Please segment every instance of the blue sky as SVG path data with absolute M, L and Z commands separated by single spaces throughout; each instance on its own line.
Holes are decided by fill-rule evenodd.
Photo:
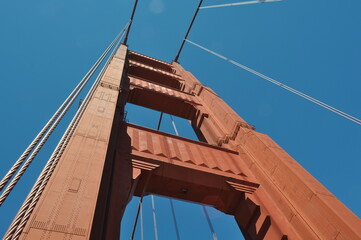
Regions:
M 359 26 L 361 21 L 361 2 L 356 0 L 290 0 L 281 2 L 201 10 L 190 34 L 189 39 L 357 117 L 361 118 L 361 60 L 361 30 Z M 114 1 L 71 0 L 6 1 L 0 0 L 0 77 L 2 94 L 0 94 L 1 112 L 0 176 L 4 175 L 9 168 L 118 32 L 128 20 L 133 4 L 131 0 Z M 270 136 L 346 205 L 360 217 L 361 184 L 361 126 L 336 115 L 209 54 L 187 43 L 178 61 L 206 85 L 212 88 L 243 118 L 262 132 Z M 139 0 L 139 5 L 129 39 L 129 49 L 170 62 L 175 56 L 198 2 L 194 0 L 173 1 L 157 0 Z M 0 209 L 0 236 L 4 232 L 35 179 L 70 117 L 67 117 L 39 157 L 6 203 Z M 177 201 L 176 212 L 180 215 L 181 236 L 185 239 L 212 239 L 200 207 Z M 235 239 L 239 234 L 232 219 L 211 209 L 211 214 L 219 239 Z M 174 231 L 169 228 L 170 210 L 166 199 L 156 197 L 159 208 L 159 223 L 161 240 L 173 237 Z M 128 106 L 128 121 L 153 128 L 157 126 L 158 113 L 146 110 L 140 115 L 137 107 Z M 122 239 L 128 239 L 134 213 L 134 200 L 126 213 Z M 176 119 L 180 135 L 193 138 L 194 136 L 184 120 Z M 149 198 L 145 202 L 145 214 L 148 236 L 152 239 Z M 172 132 L 169 117 L 165 116 L 162 130 Z M 203 5 L 219 4 L 221 1 L 205 0 Z M 192 238 L 193 233 L 203 228 Z M 236 2 L 228 0 L 220 3 Z

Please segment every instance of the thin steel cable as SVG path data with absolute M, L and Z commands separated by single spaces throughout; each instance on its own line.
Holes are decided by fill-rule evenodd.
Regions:
M 61 147 L 59 151 L 54 154 L 54 158 L 52 158 L 53 161 L 50 168 L 47 173 L 31 203 L 30 204 L 19 225 L 17 228 L 13 239 L 17 239 L 20 235 L 30 215 L 41 195 L 60 158 L 68 143 L 72 135 L 86 108 L 100 81 L 116 50 L 114 49 L 100 73 L 97 78 L 93 84 L 84 101 L 81 106 L 81 110 L 80 110 L 75 118 L 76 119 L 72 126 L 70 131 L 67 135 L 65 140 L 61 142 Z M 125 27 L 123 33 L 119 40 L 121 40 L 124 35 Z
M 132 233 L 130 239 L 131 240 L 135 239 L 134 238 L 137 225 L 139 213 L 141 217 L 141 234 L 142 232 L 142 223 L 143 225 L 142 218 L 142 210 L 143 196 L 143 192 L 142 195 L 139 200 L 138 207 L 135 220 L 133 226 Z M 155 235 L 157 239 L 158 237 L 158 233 L 156 227 L 156 223 L 155 208 L 153 208 L 154 229 Z M 164 112 L 161 112 L 157 127 L 158 132 L 159 131 L 161 124 L 163 113 Z M 152 199 L 152 206 L 154 206 L 154 199 L 153 195 L 151 195 Z
M 18 213 L 10 227 L 4 239 L 16 239 L 21 234 L 21 230 L 25 225 L 26 221 L 22 220 L 29 217 L 28 209 L 32 210 L 32 207 L 35 206 L 33 200 L 38 196 L 39 196 L 38 192 L 41 188 L 46 178 L 48 173 L 52 172 L 52 166 L 57 164 L 56 160 L 58 160 L 57 156 L 59 156 L 64 146 L 65 148 L 65 143 L 69 138 L 70 134 L 76 125 L 79 119 L 80 114 L 83 110 L 83 108 L 80 108 L 75 116 L 74 115 L 73 121 L 69 125 L 66 131 L 53 154 L 44 169 L 30 193 Z
M 158 235 L 157 224 L 156 215 L 155 202 L 154 195 L 151 195 L 152 209 L 153 223 L 153 227 L 155 236 L 155 240 L 158 240 Z M 163 112 L 161 112 L 157 127 L 158 132 L 160 129 L 162 119 L 163 115 Z
M 160 117 L 158 123 L 157 130 L 158 132 L 160 128 L 163 115 L 163 112 L 161 112 Z
M 2 193 L 0 197 L 0 206 L 3 204 L 7 197 L 18 182 L 27 169 L 34 159 L 45 143 L 62 119 L 71 106 L 85 86 L 91 78 L 93 74 L 97 69 L 107 54 L 108 54 L 112 47 L 114 42 L 105 50 L 100 59 L 101 61 L 95 63 L 92 68 L 92 72 L 88 75 L 86 79 L 78 89 L 77 91 L 70 100 L 56 120 L 49 129 L 34 150 L 27 159 L 24 164 L 20 169 L 15 176 Z
M 176 126 L 172 115 L 169 115 L 173 126 L 175 132 L 178 137 L 179 135 L 179 133 Z
M 82 115 L 88 104 L 105 71 L 105 70 L 114 54 L 115 50 L 114 49 L 91 88 L 71 122 L 65 132 L 58 144 L 49 160 L 45 166 L 42 172 L 39 176 L 36 182 L 13 221 L 5 235 L 3 239 L 6 240 L 14 239 L 18 239 L 27 221 L 39 198 L 57 163 L 69 140 L 77 125 L 80 120 Z M 124 37 L 124 32 L 129 25 L 129 22 L 124 29 L 120 32 L 122 33 L 120 40 Z
M 202 205 L 202 208 L 208 223 L 210 229 L 212 234 L 213 240 L 218 240 L 213 226 L 210 219 L 208 212 L 208 211 L 204 205 Z M 177 238 L 178 240 L 180 239 L 179 232 L 175 216 L 174 208 L 173 204 L 172 199 L 170 199 L 171 207 L 173 215 L 173 217 L 176 229 L 177 234 Z M 172 115 L 169 115 L 175 132 L 178 137 L 179 135 L 178 130 L 176 126 L 175 122 Z
M 80 118 L 84 111 L 86 107 L 81 107 L 76 116 L 74 117 L 72 122 L 67 130 L 65 135 L 64 135 L 50 159 L 49 163 L 45 167 L 37 182 L 30 194 L 28 199 L 24 202 L 24 208 L 21 209 L 20 212 L 21 213 L 14 224 L 14 227 L 10 228 L 11 232 L 15 232 L 12 239 L 17 239 L 20 235 L 30 215 L 42 193 L 44 189 L 46 184 L 55 168 L 59 159 L 65 148 L 80 119 Z M 87 105 L 88 99 L 84 104 L 83 106 Z
M 174 60 L 174 62 L 178 62 L 178 60 L 182 50 L 185 43 L 185 41 L 187 38 L 191 29 L 196 18 L 203 1 L 204 0 L 200 0 L 195 12 L 192 19 L 190 24 L 188 28 L 184 38 L 183 39 L 180 47 L 176 56 Z
M 177 240 L 180 240 L 180 237 L 178 225 L 176 218 L 174 204 L 173 205 L 173 200 L 171 199 L 169 199 L 170 203 L 171 209 L 173 220 L 174 225 L 176 232 Z M 179 136 L 179 133 L 173 118 L 173 116 L 169 114 L 172 124 L 174 130 L 177 136 Z
M 318 105 L 335 113 L 339 115 L 360 125 L 361 125 L 361 120 L 353 116 L 342 111 L 327 104 L 308 95 L 301 92 L 271 78 L 241 64 L 224 56 L 204 47 L 187 39 L 186 40 L 186 41 L 212 54 L 241 68 L 262 78 L 270 82 L 291 92 L 297 95 Z
M 128 28 L 127 29 L 125 38 L 124 43 L 126 46 L 128 39 L 129 34 L 131 27 L 131 26 L 133 22 L 134 17 L 138 2 L 138 0 L 135 0 L 135 1 L 132 12 L 130 19 L 130 24 Z
M 284 1 L 282 0 L 254 0 L 256 1 L 251 1 L 241 2 L 225 4 L 213 5 L 200 7 L 200 9 L 204 9 L 215 8 L 224 7 L 235 6 L 242 5 L 255 4 L 262 3 L 273 2 Z
M 147 185 L 148 185 L 151 174 L 152 173 L 149 173 L 145 182 L 145 184 L 142 191 L 141 196 L 139 200 L 138 207 L 136 215 L 134 222 L 132 231 L 131 235 L 130 240 L 134 240 L 135 233 L 139 216 L 143 201 L 144 194 L 146 190 Z
M 207 220 L 208 224 L 210 228 L 210 230 L 212 234 L 213 240 L 218 240 L 217 236 L 215 232 L 214 228 L 209 216 L 208 211 L 204 205 L 202 205 L 202 208 Z
M 139 214 L 142 207 L 143 197 L 143 193 L 139 200 L 138 207 L 136 215 L 133 226 L 132 233 L 130 239 L 130 240 L 134 240 L 135 233 L 137 225 L 138 219 Z
M 178 240 L 180 240 L 180 235 L 178 225 L 176 218 L 174 206 L 173 201 L 171 198 L 169 198 L 170 204 L 172 215 L 174 225 L 176 233 L 177 239 Z M 179 136 L 176 126 L 174 123 L 172 116 L 173 115 L 169 115 L 172 121 L 173 127 L 175 131 L 177 136 Z M 161 113 L 158 124 L 157 130 L 159 131 L 163 115 L 163 112 L 161 112 Z
M 98 59 L 94 65 L 91 68 L 85 75 L 83 78 L 69 95 L 62 104 L 53 115 L 34 139 L 22 154 L 3 178 L 0 182 L 0 191 L 2 190 L 18 169 L 23 163 L 30 153 L 43 137 L 45 133 L 46 133 L 62 112 L 66 106 L 76 94 L 79 94 L 78 90 L 84 86 L 83 84 L 87 81 L 89 76 L 93 74 L 94 70 L 99 63 L 105 58 L 104 52 Z M 120 33 L 116 36 L 119 37 Z
M 177 238 L 177 240 L 180 240 L 180 235 L 178 227 L 178 225 L 175 215 L 176 217 L 175 213 L 175 209 L 174 207 L 173 200 L 171 199 L 169 199 L 170 201 L 171 208 L 173 220 L 175 227 L 176 234 Z
M 143 208 L 141 204 L 140 215 L 140 220 L 141 234 L 141 240 L 144 240 L 144 233 L 143 218 Z
M 153 220 L 154 226 L 153 224 L 154 230 L 155 240 L 158 240 L 158 232 L 157 227 L 156 214 L 155 203 L 154 199 L 154 195 L 151 195 L 152 210 Z

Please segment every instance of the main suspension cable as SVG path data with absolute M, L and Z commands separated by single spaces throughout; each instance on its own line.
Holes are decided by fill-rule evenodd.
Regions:
M 131 26 L 133 22 L 134 17 L 138 2 L 138 0 L 135 0 L 135 1 L 132 12 L 130 19 L 130 24 L 126 32 L 126 34 L 124 42 L 125 46 L 127 43 L 129 34 L 131 27 Z
M 200 0 L 195 12 L 192 19 L 187 31 L 184 38 L 183 39 L 180 47 L 176 56 L 174 60 L 174 62 L 178 62 L 179 57 L 185 43 L 185 41 L 187 38 L 190 31 L 197 16 L 199 10 L 202 4 L 203 0 Z
M 53 172 L 64 150 L 83 114 L 92 96 L 102 77 L 114 54 L 115 50 L 114 49 L 88 93 L 82 103 L 55 149 L 52 155 L 42 171 L 32 189 L 27 197 L 24 202 L 5 235 L 3 239 L 6 240 L 14 239 L 18 239 L 22 231 L 25 226 L 30 215 L 41 195 L 45 187 L 45 186 Z M 122 34 L 120 40 L 124 37 L 124 32 L 129 24 L 128 22 L 121 32 Z
M 0 197 L 0 206 L 1 206 L 13 189 L 27 169 L 50 136 L 74 102 L 78 96 L 90 79 L 101 63 L 119 38 L 120 34 L 114 39 L 114 40 L 108 47 L 101 56 L 96 63 L 92 66 L 91 71 L 85 79 L 85 81 L 81 82 L 81 86 L 78 88 L 76 93 L 72 97 L 63 110 L 56 120 L 51 126 L 34 150 L 27 159 L 24 164 L 20 169 L 12 180 L 3 192 Z
M 262 3 L 273 2 L 284 1 L 282 0 L 255 0 L 253 1 L 240 2 L 234 3 L 225 4 L 213 5 L 200 7 L 199 9 L 204 9 L 215 8 L 224 7 L 235 6 L 242 5 L 255 4 Z
M 266 80 L 272 83 L 293 93 L 320 106 L 333 112 L 339 115 L 360 125 L 361 125 L 361 120 L 340 110 L 329 105 L 308 95 L 301 92 L 271 78 L 239 63 L 213 51 L 198 44 L 186 39 L 186 41 L 193 45 L 198 47 L 224 60 L 245 70 Z
M 104 52 L 96 62 L 86 74 L 83 78 L 69 95 L 62 104 L 53 115 L 30 144 L 14 164 L 8 172 L 3 178 L 0 182 L 0 191 L 2 190 L 18 169 L 22 165 L 24 161 L 43 137 L 44 135 L 49 129 L 63 111 L 67 105 L 79 92 L 78 90 L 83 88 L 86 83 L 89 79 L 89 75 L 93 74 L 98 65 L 105 58 Z M 116 38 L 119 38 L 119 34 L 118 34 Z

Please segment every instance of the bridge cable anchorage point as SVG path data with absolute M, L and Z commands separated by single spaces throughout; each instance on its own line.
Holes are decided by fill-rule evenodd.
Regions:
M 249 72 L 262 78 L 267 81 L 272 83 L 309 101 L 341 116 L 357 124 L 361 125 L 361 119 L 355 117 L 342 111 L 323 102 L 308 95 L 288 86 L 274 79 L 256 71 L 248 67 L 233 60 L 227 58 L 222 55 L 215 52 L 196 43 L 191 41 L 191 40 L 186 39 L 187 42 L 197 47 L 218 57 L 232 64 Z

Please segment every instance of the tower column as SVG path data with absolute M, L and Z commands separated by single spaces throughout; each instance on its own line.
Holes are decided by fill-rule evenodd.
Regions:
M 123 73 L 127 51 L 126 46 L 121 46 L 111 61 L 104 74 L 80 121 L 43 193 L 23 231 L 19 239 L 89 239 L 92 226 L 96 223 L 92 221 L 100 219 L 104 213 L 96 211 L 97 203 L 102 201 L 101 193 L 109 196 L 105 188 L 100 188 L 102 179 L 106 175 L 112 175 L 112 164 L 113 154 L 111 148 L 116 147 L 111 141 L 114 128 L 113 120 L 120 121 L 122 114 L 122 110 L 117 108 L 120 84 Z

